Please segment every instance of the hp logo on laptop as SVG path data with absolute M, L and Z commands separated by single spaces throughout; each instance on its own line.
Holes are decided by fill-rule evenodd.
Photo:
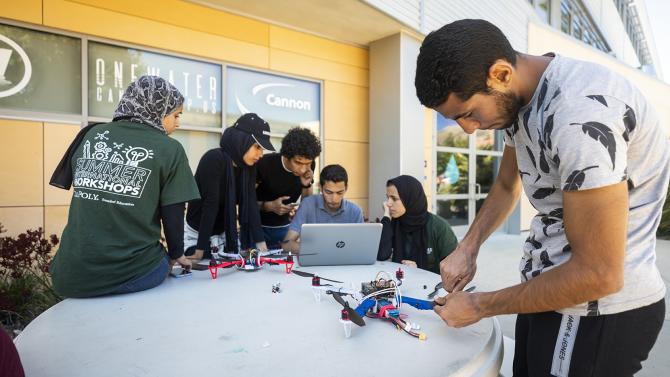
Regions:
M 345 246 L 345 242 L 343 241 L 339 241 L 336 243 L 336 247 L 339 248 L 343 248 Z

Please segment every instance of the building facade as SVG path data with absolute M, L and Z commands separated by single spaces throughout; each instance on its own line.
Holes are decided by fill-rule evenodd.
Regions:
M 670 110 L 660 105 L 670 88 L 651 75 L 661 75 L 653 43 L 644 26 L 646 14 L 640 5 L 632 10 L 626 0 L 516 0 L 503 2 L 488 0 L 474 2 L 458 0 L 368 0 L 326 1 L 290 0 L 279 3 L 262 0 L 153 1 L 47 0 L 3 1 L 0 13 L 0 182 L 0 221 L 10 235 L 39 227 L 59 236 L 65 224 L 72 193 L 48 186 L 49 177 L 68 145 L 83 125 L 109 120 L 126 85 L 141 74 L 156 74 L 171 80 L 187 97 L 182 126 L 173 136 L 184 145 L 193 170 L 204 152 L 218 145 L 221 132 L 243 112 L 256 112 L 270 122 L 276 144 L 291 126 L 309 127 L 321 138 L 323 149 L 318 165 L 338 163 L 348 169 L 350 180 L 348 198 L 360 205 L 369 219 L 380 217 L 386 179 L 406 173 L 421 179 L 435 211 L 463 230 L 472 221 L 495 177 L 502 151 L 501 134 L 490 131 L 467 136 L 453 123 L 420 106 L 414 94 L 414 68 L 422 36 L 448 22 L 463 18 L 487 18 L 508 34 L 514 48 L 525 53 L 556 52 L 604 64 L 633 79 L 655 105 L 666 125 L 670 126 Z M 525 229 L 533 212 L 524 199 L 504 228 L 512 233 Z

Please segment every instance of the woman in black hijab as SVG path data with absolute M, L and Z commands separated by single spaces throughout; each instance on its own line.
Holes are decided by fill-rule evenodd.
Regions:
M 387 199 L 384 203 L 384 216 L 382 220 L 383 228 L 377 260 L 386 260 L 390 257 L 393 262 L 404 264 L 411 267 L 416 267 L 434 272 L 439 274 L 439 262 L 453 251 L 457 245 L 457 239 L 447 221 L 440 217 L 427 211 L 427 200 L 421 184 L 416 178 L 406 175 L 402 175 L 387 181 Z
M 201 198 L 189 201 L 184 234 L 184 245 L 186 255 L 193 259 L 199 259 L 211 256 L 213 246 L 222 252 L 239 253 L 238 239 L 243 249 L 252 248 L 267 249 L 260 223 L 260 215 L 256 197 L 255 183 L 256 171 L 254 166 L 263 155 L 263 150 L 275 151 L 269 139 L 270 131 L 269 124 L 256 114 L 250 113 L 241 116 L 234 125 L 225 129 L 220 142 L 220 146 L 205 153 L 199 163 L 195 175 Z M 239 237 L 237 227 L 238 220 L 240 225 Z

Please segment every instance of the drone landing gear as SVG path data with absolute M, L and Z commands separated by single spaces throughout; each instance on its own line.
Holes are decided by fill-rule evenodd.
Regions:
M 340 321 L 343 325 L 344 332 L 345 336 L 345 338 L 350 338 L 351 334 L 352 325 L 352 321 L 348 318 L 348 314 L 346 310 L 342 310 L 342 317 Z
M 211 259 L 208 267 L 213 280 L 216 279 L 218 274 L 218 268 L 226 268 L 234 266 L 238 266 L 243 269 L 245 265 L 245 259 L 240 259 L 232 261 L 220 261 L 222 260 Z

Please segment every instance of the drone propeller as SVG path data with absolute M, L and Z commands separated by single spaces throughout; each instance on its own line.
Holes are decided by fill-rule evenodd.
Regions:
M 346 307 L 348 304 L 342 297 L 338 292 L 334 292 L 329 290 L 325 293 L 331 294 L 337 302 Z
M 350 307 L 348 302 L 344 300 L 338 292 L 332 292 L 332 295 L 336 301 L 342 305 L 347 312 L 350 320 L 354 323 L 359 326 L 365 326 L 365 323 L 362 317 L 354 309 Z
M 297 255 L 292 253 L 284 252 L 283 253 L 279 253 L 266 255 L 263 255 L 264 258 L 269 259 L 279 259 L 284 258 L 290 255 L 294 257 L 297 257 Z
M 310 273 L 302 271 L 296 270 L 292 270 L 292 273 L 302 277 L 316 277 L 317 275 Z M 332 282 L 337 283 L 343 283 L 343 282 L 330 279 L 327 279 L 319 276 L 320 279 L 323 280 Z

